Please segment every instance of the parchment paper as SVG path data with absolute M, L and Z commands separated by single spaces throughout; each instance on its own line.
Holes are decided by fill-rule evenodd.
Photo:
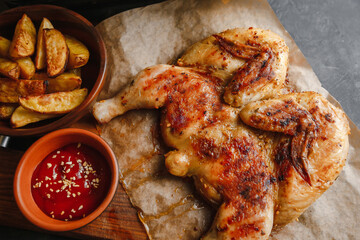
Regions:
M 289 74 L 290 82 L 298 91 L 311 90 L 319 92 L 325 96 L 334 104 L 339 106 L 335 99 L 324 89 L 300 50 L 281 24 L 266 0 L 202 0 L 166 1 L 165 2 L 124 12 L 103 21 L 97 27 L 105 41 L 109 58 L 107 83 L 100 95 L 100 99 L 112 97 L 142 69 L 155 64 L 171 62 L 192 44 L 212 34 L 236 27 L 258 27 L 271 30 L 284 38 L 290 49 L 290 63 Z M 144 110 L 130 112 L 113 120 L 102 127 L 102 136 L 110 145 L 118 158 L 121 180 L 134 206 L 140 209 L 139 215 L 151 239 L 197 239 L 208 228 L 212 221 L 214 211 L 201 200 L 194 192 L 191 181 L 170 176 L 165 170 L 163 154 L 167 151 L 158 134 L 159 111 Z M 360 233 L 360 145 L 360 131 L 349 119 L 351 128 L 350 149 L 346 166 L 333 186 L 314 203 L 299 219 L 272 235 L 272 239 L 359 239 Z

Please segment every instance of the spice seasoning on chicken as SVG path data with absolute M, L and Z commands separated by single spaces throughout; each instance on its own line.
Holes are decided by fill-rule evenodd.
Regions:
M 32 176 L 32 194 L 36 203 L 45 214 L 55 219 L 67 221 L 80 219 L 86 216 L 96 209 L 105 197 L 109 188 L 110 182 L 110 170 L 106 161 L 101 154 L 92 148 L 84 144 L 78 143 L 73 143 L 56 150 L 49 154 L 37 167 Z

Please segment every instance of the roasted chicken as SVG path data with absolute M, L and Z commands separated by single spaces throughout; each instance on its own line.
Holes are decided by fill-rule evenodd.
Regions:
M 218 211 L 211 228 L 202 239 L 267 239 L 275 225 L 285 225 L 296 218 L 330 186 L 337 177 L 345 163 L 348 149 L 348 139 L 349 127 L 345 114 L 316 92 L 288 93 L 285 80 L 288 66 L 288 49 L 284 41 L 277 35 L 269 31 L 251 28 L 230 30 L 215 35 L 195 44 L 178 60 L 176 65 L 158 65 L 147 68 L 140 72 L 131 83 L 113 98 L 101 101 L 94 105 L 93 114 L 99 123 L 105 123 L 131 109 L 150 108 L 158 108 L 162 110 L 161 130 L 165 143 L 174 149 L 165 155 L 165 164 L 171 174 L 182 177 L 192 176 L 198 190 Z

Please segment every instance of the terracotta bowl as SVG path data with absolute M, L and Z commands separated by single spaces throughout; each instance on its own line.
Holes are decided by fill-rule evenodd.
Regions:
M 10 128 L 9 120 L 5 121 L 0 121 L 0 134 L 11 136 L 18 136 L 41 135 L 54 130 L 68 126 L 83 117 L 88 111 L 89 106 L 95 101 L 103 86 L 105 80 L 107 57 L 104 43 L 99 33 L 89 21 L 80 15 L 70 10 L 61 7 L 49 5 L 34 5 L 15 8 L 0 13 L 0 35 L 11 40 L 13 35 L 16 23 L 25 12 L 32 20 L 37 30 L 38 29 L 43 17 L 48 18 L 52 23 L 56 29 L 60 30 L 63 34 L 67 34 L 75 37 L 85 44 L 89 50 L 90 54 L 89 62 L 83 67 L 81 72 L 82 76 L 82 87 L 88 88 L 89 94 L 83 103 L 71 112 L 59 118 L 38 122 L 16 129 Z
M 15 199 L 20 210 L 27 219 L 38 227 L 51 231 L 65 231 L 77 229 L 89 223 L 99 216 L 104 211 L 111 201 L 114 195 L 118 185 L 118 168 L 116 158 L 111 149 L 105 141 L 97 135 L 91 132 L 85 130 L 72 128 L 68 128 L 52 132 L 44 136 L 34 143 L 25 153 L 20 161 L 15 174 L 14 181 L 14 191 Z M 49 154 L 55 150 L 71 143 L 77 143 L 81 142 L 97 150 L 106 159 L 110 169 L 111 175 L 110 181 L 111 183 L 107 194 L 99 206 L 91 213 L 82 219 L 71 221 L 63 221 L 54 219 L 43 213 L 34 200 L 31 191 L 31 179 L 34 171 L 39 163 Z

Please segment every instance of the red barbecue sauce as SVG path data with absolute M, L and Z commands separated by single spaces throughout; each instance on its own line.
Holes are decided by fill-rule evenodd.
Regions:
M 99 152 L 88 146 L 80 143 L 73 143 L 65 146 L 52 152 L 38 165 L 33 174 L 32 179 L 32 194 L 36 203 L 43 212 L 54 219 L 69 221 L 83 218 L 96 209 L 105 197 L 108 191 L 110 183 L 110 170 L 105 158 Z

